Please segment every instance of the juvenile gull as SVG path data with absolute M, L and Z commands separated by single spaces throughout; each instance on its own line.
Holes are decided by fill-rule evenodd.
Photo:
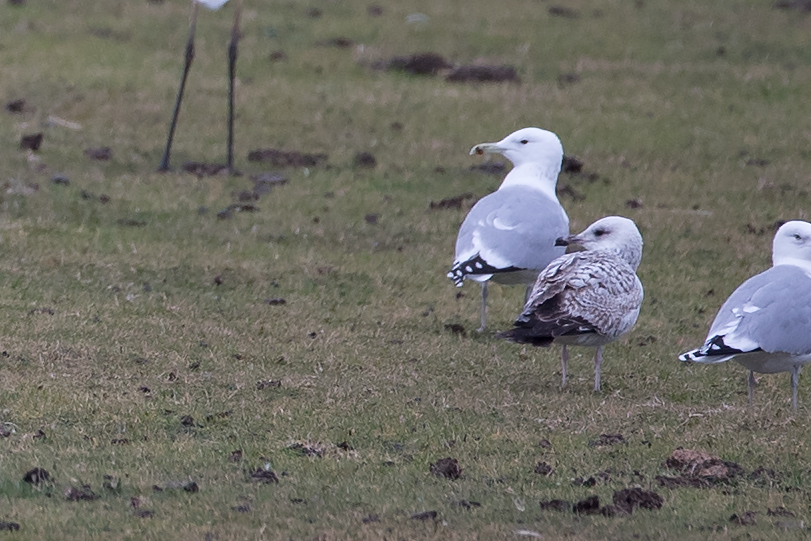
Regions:
M 498 190 L 484 197 L 475 204 L 461 225 L 456 242 L 454 263 L 448 275 L 460 288 L 465 278 L 480 282 L 482 290 L 481 326 L 478 330 L 483 331 L 486 325 L 487 285 L 488 280 L 507 285 L 522 284 L 529 286 L 534 282 L 538 274 L 551 261 L 565 252 L 565 248 L 555 246 L 555 239 L 568 234 L 568 218 L 557 198 L 555 189 L 563 157 L 563 149 L 559 139 L 554 133 L 537 128 L 524 128 L 509 135 L 499 142 L 478 144 L 471 149 L 470 154 L 500 153 L 515 165 L 502 182 Z
M 803 365 L 811 360 L 811 224 L 803 221 L 790 221 L 779 228 L 774 238 L 772 255 L 773 267 L 748 279 L 735 290 L 722 306 L 711 327 L 702 347 L 679 355 L 679 360 L 713 364 L 733 359 L 749 370 L 748 387 L 749 401 L 752 405 L 755 382 L 754 372 L 763 373 L 791 372 L 792 408 L 797 410 L 797 390 L 799 374 Z
M 512 341 L 540 346 L 548 346 L 553 343 L 562 344 L 562 388 L 567 382 L 568 345 L 596 347 L 594 362 L 594 390 L 599 392 L 603 346 L 615 340 L 632 328 L 638 317 L 643 298 L 643 287 L 635 272 L 642 258 L 643 239 L 633 221 L 624 217 L 610 216 L 598 220 L 580 234 L 558 239 L 556 245 L 578 244 L 586 250 L 561 256 L 550 263 L 538 277 L 522 313 L 515 322 L 512 330 L 496 335 Z

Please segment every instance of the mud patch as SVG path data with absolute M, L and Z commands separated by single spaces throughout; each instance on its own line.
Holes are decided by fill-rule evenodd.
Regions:
M 448 457 L 439 460 L 435 463 L 430 464 L 430 472 L 437 477 L 442 477 L 453 480 L 460 478 L 462 473 L 462 469 L 459 465 L 457 460 L 453 458 Z
M 371 169 L 376 167 L 378 163 L 374 155 L 369 152 L 358 152 L 353 159 L 353 163 L 354 167 L 359 168 L 367 168 Z
M 609 446 L 613 445 L 626 443 L 626 441 L 621 434 L 601 434 L 598 440 L 593 440 L 588 443 L 589 447 Z
M 13 99 L 15 100 L 8 101 L 5 105 L 5 110 L 10 113 L 14 114 L 18 114 L 28 111 L 26 99 Z
M 464 204 L 475 202 L 475 197 L 470 191 L 457 196 L 443 199 L 439 201 L 430 201 L 430 210 L 449 209 L 461 209 Z
M 539 462 L 535 467 L 534 472 L 537 474 L 547 476 L 551 475 L 555 471 L 548 463 L 544 462 Z
M 92 501 L 101 497 L 94 493 L 89 485 L 85 484 L 80 487 L 74 487 L 72 486 L 67 489 L 64 494 L 66 499 L 70 501 Z
M 774 9 L 794 10 L 806 13 L 811 13 L 811 0 L 777 0 L 773 5 Z
M 664 500 L 659 494 L 651 491 L 646 491 L 639 488 L 628 488 L 619 491 L 615 491 L 613 495 L 613 504 L 622 511 L 629 514 L 639 508 L 651 510 L 657 510 L 662 507 Z
M 371 65 L 375 69 L 380 69 L 390 71 L 398 71 L 408 73 L 414 75 L 437 75 L 439 72 L 453 68 L 453 65 L 441 55 L 431 52 L 423 52 L 405 56 L 395 56 L 387 60 L 377 62 Z
M 520 82 L 520 79 L 514 67 L 507 65 L 463 65 L 453 69 L 446 77 L 446 80 L 452 82 Z
M 268 163 L 275 167 L 311 167 L 323 164 L 327 161 L 328 155 L 324 153 L 313 154 L 303 153 L 296 151 L 285 151 L 272 148 L 260 149 L 249 152 L 248 156 L 248 160 L 252 162 Z
M 444 325 L 445 330 L 449 331 L 454 334 L 462 337 L 466 337 L 466 331 L 463 325 L 456 323 L 448 323 Z
M 96 147 L 92 148 L 88 148 L 84 150 L 84 154 L 90 159 L 98 161 L 107 161 L 112 158 L 113 152 L 110 147 Z
M 182 166 L 183 171 L 194 175 L 200 178 L 211 176 L 215 176 L 227 170 L 227 168 L 225 164 L 198 162 L 185 162 Z
M 25 473 L 23 480 L 25 482 L 34 485 L 39 485 L 44 482 L 49 482 L 51 479 L 49 472 L 47 470 L 40 468 L 34 468 Z
M 277 475 L 274 471 L 260 468 L 254 470 L 249 473 L 249 478 L 251 481 L 258 482 L 264 484 L 279 483 L 279 479 Z
M 431 510 L 432 511 L 427 511 L 411 515 L 410 519 L 415 520 L 425 521 L 432 520 L 436 520 L 439 514 L 435 511 Z
M 574 504 L 573 511 L 576 514 L 590 515 L 599 513 L 600 509 L 599 496 L 593 495 Z
M 571 502 L 564 500 L 556 499 L 552 499 L 554 500 L 542 501 L 540 503 L 540 510 L 550 510 L 562 512 L 567 512 L 572 510 L 572 506 Z
M 665 462 L 665 467 L 680 473 L 684 476 L 702 478 L 712 482 L 728 480 L 743 474 L 743 470 L 737 463 L 726 461 L 703 452 L 685 449 L 677 449 Z
M 44 137 L 43 133 L 36 133 L 22 136 L 20 140 L 20 148 L 24 150 L 28 150 L 35 151 L 39 150 L 42 143 Z
M 740 525 L 748 526 L 757 524 L 756 517 L 757 512 L 753 511 L 747 511 L 741 514 L 734 514 L 730 517 L 729 522 L 734 522 Z

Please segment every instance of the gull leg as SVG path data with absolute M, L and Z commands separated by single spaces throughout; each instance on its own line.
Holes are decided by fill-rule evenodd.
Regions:
M 488 294 L 487 281 L 483 281 L 485 282 L 481 282 L 482 294 L 481 319 L 481 327 L 476 332 L 484 332 L 486 325 L 487 302 Z
M 594 359 L 594 368 L 595 378 L 594 391 L 600 391 L 601 385 L 601 364 L 603 359 L 602 356 L 602 346 L 597 348 Z
M 196 1 L 192 0 L 192 10 L 190 18 L 190 24 L 189 35 L 186 46 L 183 71 L 177 95 L 164 152 L 158 171 L 163 172 L 169 171 L 169 165 L 171 148 L 187 78 L 194 56 L 194 38 L 195 34 L 198 5 Z
M 240 35 L 239 24 L 240 24 L 241 2 L 239 2 L 235 8 L 234 22 L 231 33 L 231 37 L 228 49 L 228 68 L 229 82 L 228 101 L 228 123 L 227 146 L 227 159 L 226 163 L 229 173 L 234 174 L 233 157 L 233 136 L 234 114 L 234 90 L 235 70 L 238 52 L 238 43 Z
M 754 372 L 750 369 L 748 380 L 748 390 L 749 406 L 752 407 L 754 398 L 754 390 L 757 383 L 755 379 Z
M 791 375 L 792 397 L 792 408 L 795 413 L 797 410 L 797 392 L 800 370 L 801 372 L 801 365 L 794 365 L 792 369 Z
M 567 372 L 569 356 L 568 350 L 566 345 L 564 344 L 561 350 L 561 360 L 562 376 L 562 380 L 561 389 L 565 388 L 567 384 Z

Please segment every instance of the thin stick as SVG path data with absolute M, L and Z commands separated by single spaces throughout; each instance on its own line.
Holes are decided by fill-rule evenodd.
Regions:
M 190 68 L 194 58 L 194 41 L 198 8 L 197 2 L 192 0 L 192 9 L 190 17 L 190 24 L 189 35 L 185 51 L 184 67 L 171 121 L 164 152 L 158 171 L 165 172 L 170 170 L 169 162 L 172 144 L 187 78 Z

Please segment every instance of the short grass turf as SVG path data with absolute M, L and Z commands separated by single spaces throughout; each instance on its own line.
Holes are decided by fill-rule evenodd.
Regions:
M 0 5 L 0 100 L 21 111 L 0 110 L 0 306 L 0 522 L 8 539 L 655 539 L 803 539 L 809 514 L 809 391 L 801 380 L 799 412 L 791 413 L 788 374 L 760 377 L 753 409 L 747 406 L 746 371 L 738 365 L 690 366 L 677 362 L 677 354 L 699 344 L 721 302 L 745 278 L 768 267 L 774 226 L 784 220 L 809 218 L 811 169 L 811 17 L 800 2 L 620 0 L 465 2 L 244 2 L 236 100 L 236 162 L 242 176 L 197 176 L 181 171 L 182 163 L 225 161 L 226 53 L 235 0 L 216 13 L 200 10 L 196 51 L 168 175 L 157 173 L 180 70 L 190 9 L 187 1 L 26 1 Z M 497 188 L 501 176 L 470 170 L 469 147 L 532 124 L 557 132 L 568 154 L 584 161 L 582 174 L 562 174 L 558 185 L 574 231 L 607 214 L 634 218 L 646 239 L 640 274 L 647 294 L 638 325 L 629 335 L 606 348 L 602 392 L 591 392 L 591 350 L 574 352 L 569 388 L 560 391 L 558 350 L 526 348 L 477 333 L 479 292 L 474 283 L 457 290 L 447 278 L 457 229 L 472 201 Z M 483 63 L 515 66 L 521 82 L 470 84 L 373 68 L 393 56 L 431 51 L 457 64 Z M 660 487 L 667 457 L 678 447 L 706 452 L 739 465 L 744 473 L 704 489 Z M 595 494 L 608 505 L 614 492 L 631 486 L 656 491 L 663 507 L 616 517 L 541 510 L 541 500 L 577 502 Z M 263 148 L 329 155 L 325 163 L 280 169 L 247 160 L 249 151 Z M 490 330 L 506 329 L 520 310 L 523 290 L 491 287 Z M 281 172 L 289 181 L 253 199 L 251 174 Z M 462 477 L 450 479 L 431 474 L 431 465 L 444 458 L 457 459 Z M 34 486 L 22 479 L 33 467 L 47 470 L 50 480 Z M 431 208 L 431 203 L 466 194 L 459 208 Z M 38 151 L 20 149 L 20 139 L 43 133 Z M 85 149 L 110 147 L 110 160 L 92 160 Z M 360 151 L 376 157 L 373 168 L 355 165 Z

